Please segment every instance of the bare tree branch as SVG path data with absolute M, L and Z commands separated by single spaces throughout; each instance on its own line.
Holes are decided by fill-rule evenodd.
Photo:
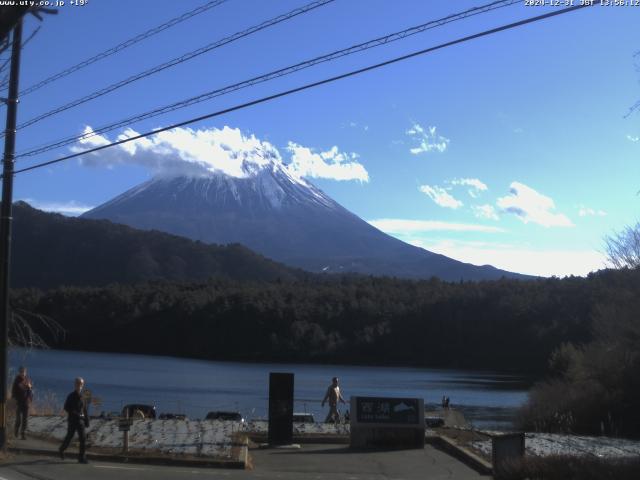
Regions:
M 619 269 L 626 268 L 634 269 L 640 267 L 640 221 L 636 225 L 626 227 L 621 231 L 610 236 L 605 237 L 605 251 L 607 259 L 612 266 Z
M 19 346 L 29 348 L 34 348 L 45 349 L 50 347 L 45 340 L 38 332 L 47 332 L 55 342 L 60 338 L 64 338 L 65 331 L 59 323 L 51 318 L 44 315 L 34 313 L 18 308 L 13 308 L 9 328 L 9 342 L 10 346 Z

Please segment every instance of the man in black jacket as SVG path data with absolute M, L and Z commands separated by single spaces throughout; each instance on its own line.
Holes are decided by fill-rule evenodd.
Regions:
M 60 457 L 64 459 L 64 452 L 69 445 L 76 431 L 78 432 L 79 446 L 79 463 L 88 463 L 85 452 L 85 443 L 86 437 L 85 430 L 89 425 L 89 419 L 85 402 L 82 396 L 82 392 L 84 385 L 84 380 L 79 377 L 75 379 L 75 390 L 69 394 L 65 402 L 64 409 L 68 414 L 68 429 L 67 434 L 62 444 L 59 449 Z
M 32 390 L 32 383 L 28 376 L 26 367 L 20 366 L 18 374 L 13 381 L 12 390 L 12 397 L 16 403 L 15 437 L 18 438 L 19 433 L 21 433 L 21 438 L 25 440 L 25 433 L 28 424 L 29 408 L 33 397 Z

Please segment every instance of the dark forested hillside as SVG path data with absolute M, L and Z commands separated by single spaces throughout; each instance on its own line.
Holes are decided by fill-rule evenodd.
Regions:
M 546 369 L 550 355 L 563 342 L 585 343 L 591 340 L 591 321 L 594 315 L 618 301 L 621 291 L 637 292 L 640 288 L 640 271 L 603 271 L 585 278 L 548 279 L 524 282 L 514 280 L 450 283 L 437 280 L 415 281 L 368 277 L 328 277 L 266 283 L 244 283 L 220 280 L 197 283 L 154 282 L 135 285 L 114 285 L 104 288 L 63 288 L 51 291 L 21 290 L 14 292 L 13 303 L 20 309 L 47 315 L 61 323 L 67 332 L 66 338 L 51 342 L 54 346 L 62 348 L 145 353 L 216 359 L 263 361 L 341 362 L 379 364 L 400 364 L 527 371 L 541 371 Z
M 239 280 L 269 281 L 279 279 L 290 280 L 307 274 L 274 262 L 240 245 L 215 246 L 156 231 L 142 231 L 107 221 L 70 218 L 37 210 L 22 201 L 14 204 L 12 283 L 14 287 L 31 287 L 48 288 L 64 285 L 98 286 L 116 282 L 121 283 L 131 283 L 155 279 L 178 280 L 196 280 L 217 277 Z

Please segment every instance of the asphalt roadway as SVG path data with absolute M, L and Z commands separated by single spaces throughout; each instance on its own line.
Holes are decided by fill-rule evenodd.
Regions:
M 38 457 L 31 455 L 15 455 L 0 463 L 0 480 L 56 480 L 115 479 L 119 480 L 140 479 L 144 480 L 185 479 L 204 479 L 317 480 L 400 480 L 426 479 L 435 480 L 445 479 L 466 480 L 491 478 L 481 475 L 456 459 L 428 445 L 422 450 L 382 451 L 352 452 L 344 445 L 314 445 L 304 444 L 301 449 L 254 449 L 250 451 L 252 468 L 245 470 L 159 466 L 119 463 L 93 462 L 87 465 L 78 464 L 71 456 L 64 461 L 50 457 Z

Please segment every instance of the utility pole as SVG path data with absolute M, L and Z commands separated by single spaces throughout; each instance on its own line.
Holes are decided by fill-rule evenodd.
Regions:
M 2 196 L 2 203 L 0 209 L 0 449 L 6 449 L 7 443 L 7 421 L 6 417 L 8 348 L 8 329 L 11 316 L 9 301 L 11 241 L 13 185 L 18 95 L 19 89 L 20 58 L 22 42 L 22 19 L 20 18 L 13 29 L 12 50 L 8 98 L 4 99 L 7 105 L 6 130 L 3 163 Z
M 23 16 L 33 8 L 27 5 L 14 5 L 8 6 L 0 6 L 0 39 L 4 39 Z M 20 2 L 24 4 L 29 2 Z

